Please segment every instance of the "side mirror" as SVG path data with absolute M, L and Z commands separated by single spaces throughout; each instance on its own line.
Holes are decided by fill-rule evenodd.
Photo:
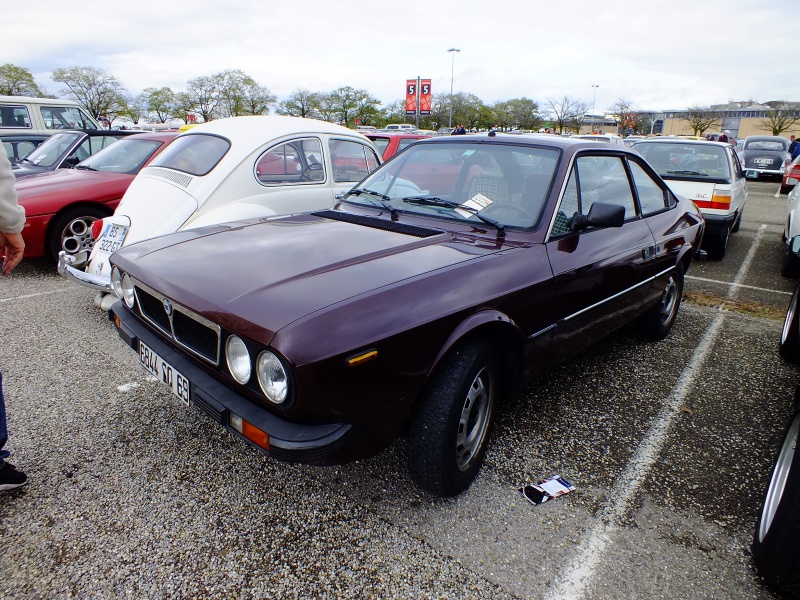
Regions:
M 754 179 L 758 178 L 759 172 L 756 170 L 750 169 L 746 171 L 746 177 L 749 179 Z
M 76 156 L 71 156 L 67 158 L 66 158 L 63 163 L 65 168 L 74 168 L 80 161 L 78 157 Z
M 790 241 L 790 248 L 792 253 L 796 255 L 800 255 L 800 236 L 794 236 Z
M 590 207 L 588 215 L 583 215 L 578 213 L 574 213 L 570 226 L 571 231 L 578 231 L 590 227 L 620 227 L 624 224 L 625 216 L 625 208 L 620 205 L 597 202 Z

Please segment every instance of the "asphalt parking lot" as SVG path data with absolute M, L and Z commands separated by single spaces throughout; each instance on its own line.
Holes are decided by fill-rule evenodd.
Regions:
M 11 461 L 30 475 L 29 487 L 0 496 L 0 594 L 5 598 L 692 598 L 748 599 L 773 597 L 752 568 L 749 549 L 757 514 L 789 415 L 799 371 L 778 356 L 779 332 L 794 282 L 780 276 L 786 197 L 774 198 L 777 183 L 752 182 L 743 222 L 723 261 L 699 260 L 687 272 L 685 301 L 673 333 L 658 343 L 645 342 L 630 328 L 618 332 L 590 352 L 525 385 L 512 396 L 498 420 L 485 466 L 475 484 L 457 499 L 441 500 L 419 493 L 406 475 L 403 439 L 374 459 L 340 467 L 322 468 L 276 463 L 184 406 L 157 383 L 149 380 L 131 351 L 92 302 L 93 294 L 64 280 L 45 261 L 25 261 L 10 278 L 0 280 L 0 358 L 9 415 Z M 537 507 L 517 494 L 518 485 L 559 473 L 577 486 L 575 492 Z

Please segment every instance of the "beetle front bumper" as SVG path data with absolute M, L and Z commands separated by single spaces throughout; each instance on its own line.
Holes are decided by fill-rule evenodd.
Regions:
M 84 272 L 71 266 L 74 258 L 62 251 L 59 253 L 58 268 L 58 272 L 68 279 L 85 287 L 108 293 L 112 292 L 111 284 L 109 277 L 95 275 Z

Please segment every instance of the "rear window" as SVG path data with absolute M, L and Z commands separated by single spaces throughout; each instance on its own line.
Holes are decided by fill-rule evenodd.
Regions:
M 172 144 L 153 161 L 151 165 L 180 171 L 196 176 L 204 176 L 214 169 L 230 148 L 230 142 L 223 138 L 212 135 L 198 133 L 179 136 Z
M 779 141 L 765 140 L 753 140 L 755 141 L 746 142 L 745 150 L 756 150 L 779 151 L 786 151 L 788 147 L 787 143 Z
M 26 106 L 4 105 L 0 107 L 0 127 L 6 128 L 31 129 L 30 118 Z
M 651 142 L 640 142 L 633 146 L 662 177 L 677 178 L 693 178 L 730 179 L 731 175 L 725 148 L 716 145 Z

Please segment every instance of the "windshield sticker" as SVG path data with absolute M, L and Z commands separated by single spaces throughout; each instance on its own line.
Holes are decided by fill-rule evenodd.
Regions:
M 468 218 L 476 212 L 484 209 L 494 202 L 492 200 L 482 194 L 478 193 L 469 199 L 461 205 L 468 209 L 473 209 L 471 210 L 455 209 L 457 213 L 466 218 Z

